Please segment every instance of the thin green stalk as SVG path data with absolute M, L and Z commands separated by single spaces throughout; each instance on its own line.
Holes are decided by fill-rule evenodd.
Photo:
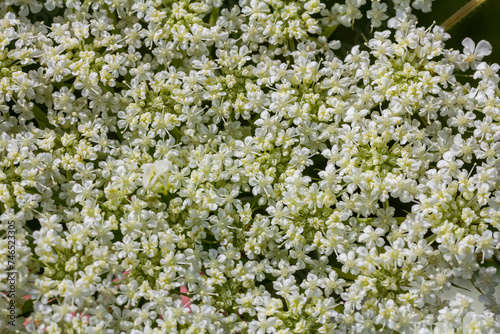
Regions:
M 334 269 L 338 276 L 339 277 L 350 280 L 356 280 L 357 276 L 349 273 L 344 273 L 341 269 L 336 267 L 332 267 L 332 269 Z
M 220 9 L 216 7 L 215 6 L 212 10 L 209 20 L 209 24 L 210 26 L 214 26 L 219 16 L 219 11 Z
M 323 36 L 327 38 L 328 39 L 336 29 L 339 26 L 337 25 L 333 26 L 331 26 L 324 28 L 322 33 L 321 36 Z
M 444 29 L 446 31 L 448 30 L 464 18 L 480 5 L 486 1 L 487 0 L 472 0 L 464 6 L 449 18 L 441 25 Z

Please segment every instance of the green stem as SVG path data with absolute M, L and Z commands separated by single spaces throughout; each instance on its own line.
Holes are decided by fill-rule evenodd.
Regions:
M 487 0 L 472 0 L 464 6 L 449 18 L 441 25 L 444 29 L 446 31 L 448 30 L 464 18 L 480 5 L 486 1 Z
M 33 113 L 38 124 L 41 129 L 50 128 L 52 128 L 52 126 L 49 121 L 47 115 L 36 105 L 34 105 L 33 108 Z
M 372 223 L 378 217 L 372 217 L 370 218 L 358 218 L 358 221 L 361 221 L 367 223 Z M 401 223 L 407 219 L 406 217 L 393 217 L 391 218 L 396 219 L 397 223 Z
M 426 238 L 425 240 L 427 241 L 428 245 L 431 245 L 437 238 L 437 234 L 432 234 L 432 235 Z
M 336 267 L 331 267 L 335 270 L 339 277 L 350 280 L 352 280 L 352 281 L 356 280 L 357 276 L 353 275 L 349 273 L 344 273 L 341 269 Z
M 333 26 L 331 26 L 324 29 L 321 35 L 322 36 L 326 37 L 328 39 L 336 29 L 339 26 L 337 25 Z
M 212 26 L 214 26 L 219 16 L 219 11 L 220 9 L 216 7 L 215 6 L 212 10 L 209 21 L 209 25 Z

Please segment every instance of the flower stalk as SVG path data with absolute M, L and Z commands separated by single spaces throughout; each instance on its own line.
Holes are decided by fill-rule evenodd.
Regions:
M 464 18 L 468 15 L 475 9 L 487 0 L 472 0 L 464 6 L 454 14 L 450 17 L 441 25 L 444 29 L 446 31 L 447 31 Z

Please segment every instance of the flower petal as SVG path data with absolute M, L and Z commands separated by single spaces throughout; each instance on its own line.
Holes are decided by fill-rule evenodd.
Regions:
M 481 57 L 485 56 L 490 55 L 492 51 L 492 47 L 490 43 L 484 40 L 481 40 L 477 45 L 475 52 L 476 55 Z
M 475 45 L 475 43 L 470 38 L 466 38 L 462 41 L 462 45 L 464 46 L 464 53 L 467 54 L 474 53 Z

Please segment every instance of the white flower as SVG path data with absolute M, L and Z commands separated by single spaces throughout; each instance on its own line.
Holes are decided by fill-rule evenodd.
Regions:
M 385 235 L 385 231 L 381 228 L 377 228 L 375 229 L 371 226 L 366 226 L 363 231 L 364 233 L 359 236 L 358 241 L 366 243 L 366 246 L 370 248 L 374 246 L 375 245 L 378 247 L 382 247 L 385 242 L 384 241 L 381 237 L 381 236 Z
M 469 38 L 465 38 L 462 42 L 464 49 L 463 53 L 464 55 L 463 62 L 458 64 L 462 70 L 469 69 L 469 65 L 474 71 L 477 67 L 477 66 L 481 61 L 483 57 L 491 54 L 492 48 L 491 44 L 485 40 L 481 40 L 476 46 L 474 42 Z
M 451 37 L 440 27 L 418 27 L 414 9 L 429 12 L 432 0 L 341 0 L 329 5 L 324 0 L 290 1 L 241 0 L 229 8 L 220 0 L 186 2 L 144 1 L 8 0 L 0 3 L 0 217 L 2 233 L 0 260 L 16 273 L 16 310 L 27 316 L 26 332 L 151 333 L 201 332 L 220 333 L 370 333 L 378 331 L 409 333 L 474 332 L 499 333 L 499 306 L 493 297 L 498 280 L 494 266 L 500 247 L 500 194 L 498 178 L 500 151 L 500 100 L 498 88 L 500 66 L 481 61 L 492 50 L 489 42 L 464 39 L 464 52 L 449 49 L 444 42 Z M 369 19 L 371 27 L 365 41 L 339 52 L 347 37 L 335 30 L 340 24 L 357 32 Z M 7 324 L 9 296 L 0 300 L 0 324 Z M 479 312 L 482 301 L 487 311 Z
M 271 183 L 273 182 L 274 178 L 270 176 L 266 176 L 261 172 L 259 172 L 256 176 L 249 179 L 249 184 L 253 187 L 251 192 L 255 195 L 261 194 L 261 193 L 266 195 L 267 196 L 273 196 L 274 194 L 273 187 L 272 189 Z
M 172 163 L 168 160 L 161 160 L 157 162 L 145 164 L 142 166 L 143 170 L 142 181 L 144 188 L 150 188 L 155 185 L 158 179 L 172 168 Z

